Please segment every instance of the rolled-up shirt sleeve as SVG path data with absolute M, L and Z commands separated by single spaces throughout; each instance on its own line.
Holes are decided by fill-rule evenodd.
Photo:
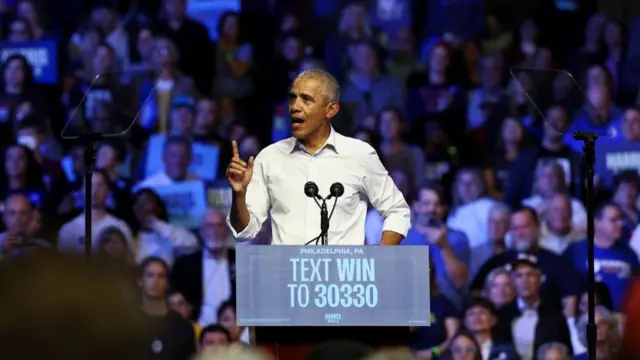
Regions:
M 231 223 L 229 214 L 226 219 L 227 224 L 234 237 L 238 240 L 247 240 L 255 238 L 260 231 L 263 223 L 267 218 L 269 214 L 270 202 L 269 194 L 266 186 L 267 182 L 265 177 L 264 164 L 264 155 L 260 154 L 255 158 L 254 165 L 254 169 L 251 181 L 247 188 L 247 192 L 245 197 L 250 219 L 248 225 L 242 230 L 238 232 L 234 228 Z
M 410 209 L 403 195 L 396 186 L 381 162 L 376 152 L 373 149 L 368 155 L 365 162 L 364 186 L 369 200 L 373 206 L 381 215 L 384 220 L 382 231 L 391 231 L 406 236 L 411 225 L 410 220 Z

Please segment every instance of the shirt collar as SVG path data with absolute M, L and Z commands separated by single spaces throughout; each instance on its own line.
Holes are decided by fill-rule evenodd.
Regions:
M 337 144 L 339 136 L 335 130 L 331 126 L 331 131 L 329 136 L 327 140 L 323 146 L 318 150 L 318 153 L 325 148 L 331 148 L 334 152 L 338 153 L 338 146 Z M 290 154 L 297 150 L 306 151 L 303 144 L 296 139 L 292 137 L 290 143 Z
M 520 311 L 523 312 L 529 310 L 535 311 L 537 312 L 540 305 L 540 303 L 539 301 L 531 307 L 529 307 L 519 296 L 517 299 L 517 304 Z

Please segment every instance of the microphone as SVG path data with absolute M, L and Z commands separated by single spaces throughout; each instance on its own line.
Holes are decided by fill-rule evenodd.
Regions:
M 341 183 L 337 182 L 335 183 L 333 183 L 330 187 L 330 197 L 336 198 L 341 197 L 344 193 L 344 187 Z
M 317 198 L 319 190 L 317 185 L 314 182 L 310 181 L 304 185 L 304 192 L 307 197 L 313 198 Z

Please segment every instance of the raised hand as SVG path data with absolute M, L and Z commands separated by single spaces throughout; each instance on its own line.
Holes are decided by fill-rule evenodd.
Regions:
M 236 141 L 232 141 L 232 159 L 226 171 L 226 176 L 229 183 L 234 192 L 245 192 L 251 180 L 253 172 L 254 157 L 250 157 L 247 162 L 243 161 L 240 157 Z

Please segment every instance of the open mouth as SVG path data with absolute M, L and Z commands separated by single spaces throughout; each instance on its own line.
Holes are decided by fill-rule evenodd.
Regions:
M 291 119 L 292 124 L 297 125 L 304 123 L 304 119 L 300 118 L 301 117 L 292 116 Z

